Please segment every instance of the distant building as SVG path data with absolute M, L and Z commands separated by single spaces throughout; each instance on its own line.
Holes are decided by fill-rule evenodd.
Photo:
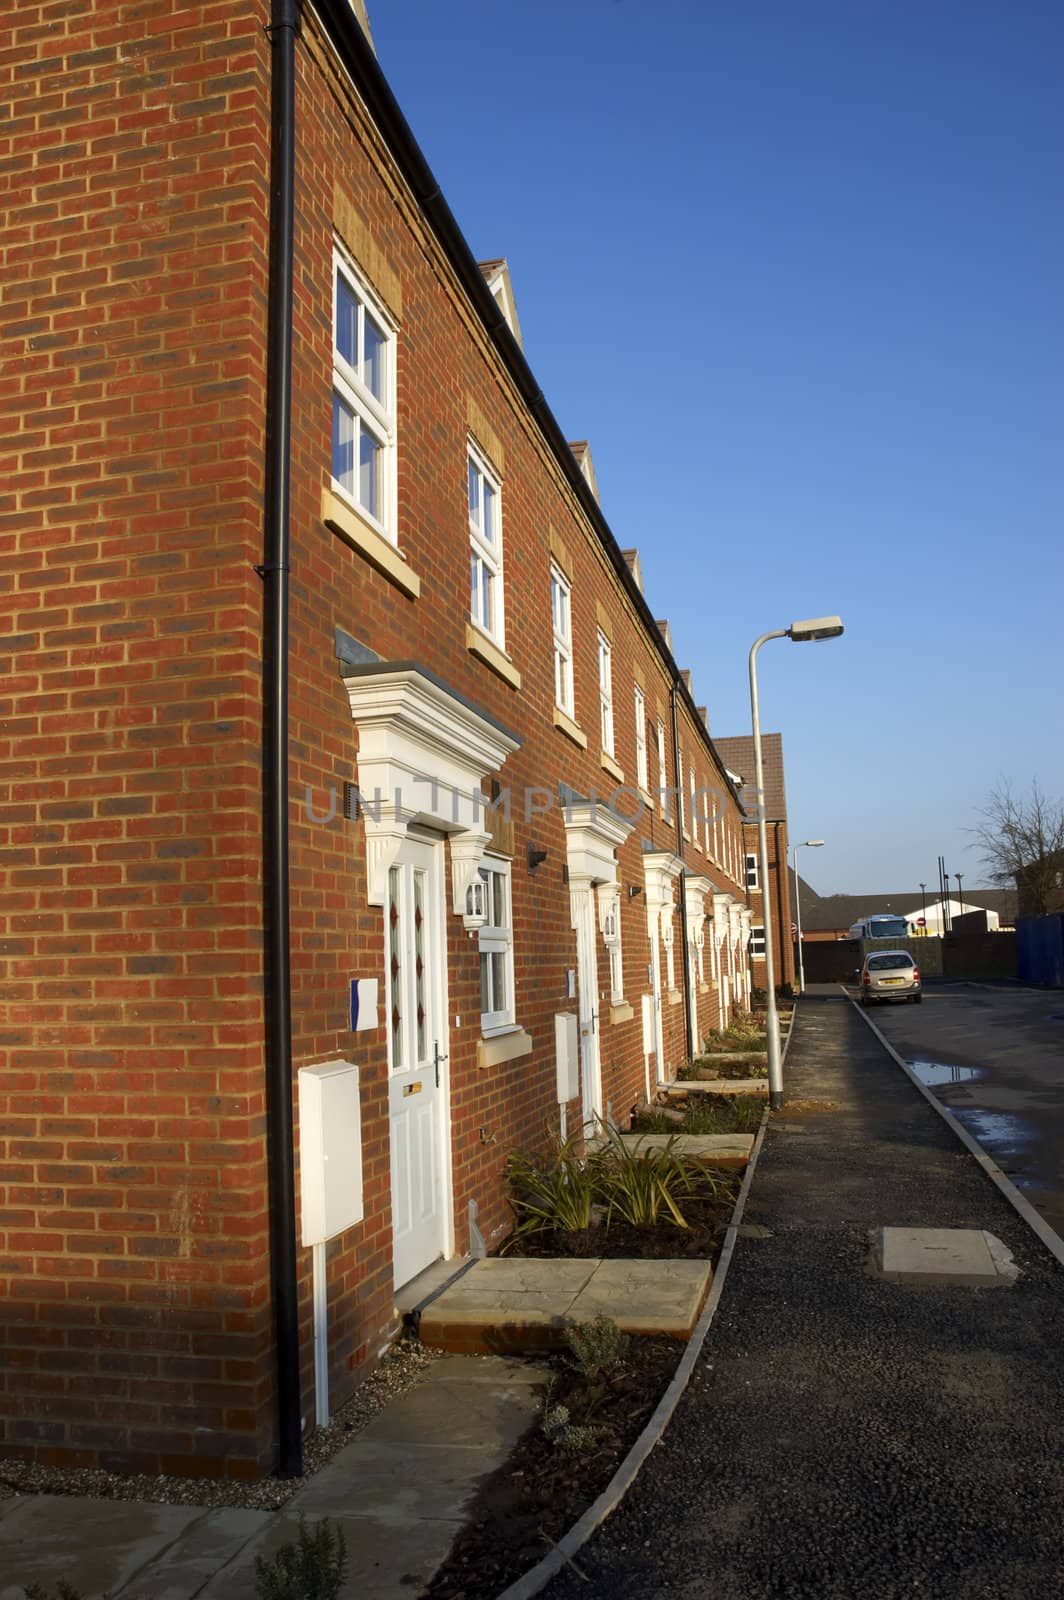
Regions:
M 906 918 L 913 936 L 921 934 L 920 918 L 926 916 L 923 931 L 929 936 L 941 936 L 944 916 L 949 926 L 968 913 L 982 911 L 986 913 L 986 928 L 992 931 L 1014 926 L 1016 897 L 1008 890 L 978 889 L 964 893 L 963 902 L 955 895 L 942 904 L 938 898 L 928 895 L 925 902 L 920 893 L 871 893 L 819 896 L 803 878 L 801 883 L 801 920 L 803 943 L 847 939 L 852 925 L 865 915 L 890 911 Z

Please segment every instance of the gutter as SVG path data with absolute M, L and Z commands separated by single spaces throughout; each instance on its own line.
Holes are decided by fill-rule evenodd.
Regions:
M 256 570 L 263 583 L 263 764 L 262 794 L 265 948 L 265 1066 L 272 1292 L 277 1370 L 278 1471 L 283 1478 L 302 1476 L 302 1434 L 295 1210 L 291 1012 L 289 845 L 288 821 L 289 529 L 294 240 L 295 102 L 295 40 L 300 25 L 298 0 L 271 0 L 271 21 L 267 31 L 271 49 L 271 127 L 264 532 L 264 561 Z
M 683 825 L 684 800 L 683 787 L 679 769 L 677 697 L 682 682 L 674 677 L 671 687 L 670 698 L 674 760 L 674 768 L 677 778 L 676 830 L 677 836 L 677 852 L 681 863 L 680 882 L 681 948 L 683 975 L 683 999 L 685 1022 L 685 1044 L 694 1056 L 698 1051 L 692 1045 L 692 1008 L 690 955 L 687 933 L 687 904 Z
M 372 119 L 382 135 L 418 205 L 428 219 L 468 297 L 550 447 L 666 667 L 675 689 L 689 710 L 696 730 L 703 729 L 705 742 L 715 766 L 742 815 L 747 815 L 710 735 L 704 728 L 693 697 L 679 677 L 679 670 L 644 597 L 633 578 L 617 542 L 522 352 L 499 308 L 382 71 L 378 61 L 347 0 L 315 0 L 311 8 L 322 23 Z

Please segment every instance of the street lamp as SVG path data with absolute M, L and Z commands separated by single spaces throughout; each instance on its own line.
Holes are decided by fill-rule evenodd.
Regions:
M 815 641 L 840 636 L 845 629 L 838 615 L 795 622 L 787 629 L 767 633 L 756 639 L 749 652 L 749 674 L 756 789 L 760 879 L 762 888 L 762 917 L 767 990 L 766 1021 L 768 1056 L 769 1100 L 771 1109 L 779 1109 L 783 1100 L 781 1055 L 778 1013 L 775 990 L 775 974 L 770 906 L 767 837 L 764 798 L 764 781 L 760 731 L 756 664 L 758 652 L 763 644 L 774 639 L 788 637 L 795 642 Z
M 795 888 L 799 994 L 804 994 L 805 990 L 800 907 L 800 882 L 797 866 L 798 849 L 808 847 L 821 847 L 826 842 L 820 838 L 796 844 L 792 848 L 792 864 L 795 880 Z
M 960 908 L 959 915 L 964 916 L 964 907 L 962 885 L 962 877 L 965 875 L 961 873 L 954 873 L 957 883 L 959 904 Z

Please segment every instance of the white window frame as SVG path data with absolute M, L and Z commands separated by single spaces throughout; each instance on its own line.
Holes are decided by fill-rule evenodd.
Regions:
M 657 718 L 656 732 L 659 774 L 659 787 L 663 817 L 666 822 L 671 822 L 671 805 L 668 791 L 666 753 L 665 725 L 663 719 Z
M 642 687 L 637 684 L 634 689 L 635 737 L 637 785 L 645 793 L 649 793 L 649 770 L 646 728 L 646 716 L 645 695 Z
M 765 932 L 764 925 L 751 925 L 749 949 L 752 958 L 763 958 L 765 954 Z
M 703 810 L 702 814 L 704 849 L 705 855 L 709 858 L 711 854 L 710 846 L 711 836 L 710 803 L 716 808 L 716 799 L 709 801 L 708 795 L 705 791 L 702 796 L 702 804 Z
M 696 778 L 693 764 L 691 764 L 688 771 L 690 810 L 688 824 L 692 840 L 697 846 L 698 838 L 697 820 L 695 815 L 696 801 Z
M 333 491 L 353 507 L 364 520 L 392 544 L 398 544 L 396 418 L 396 327 L 384 308 L 342 252 L 334 246 L 332 284 L 333 417 L 330 462 Z M 358 366 L 350 364 L 340 353 L 337 345 L 339 286 L 341 277 L 357 304 L 357 353 L 363 349 L 364 318 L 368 311 L 383 337 L 383 373 L 380 397 L 374 395 Z M 362 430 L 375 440 L 380 450 L 379 504 L 377 512 L 361 502 L 358 493 L 358 438 Z M 356 427 L 355 443 L 354 490 L 335 475 L 335 443 L 337 401 L 352 417 Z
M 502 498 L 501 481 L 473 441 L 469 439 L 467 447 L 467 487 L 473 474 L 479 481 L 477 516 L 469 508 L 469 523 L 471 554 L 471 596 L 470 613 L 473 624 L 500 648 L 505 650 L 505 617 L 503 571 Z M 494 542 L 485 537 L 483 518 L 484 497 L 483 490 L 485 483 L 494 495 L 495 519 Z M 477 604 L 483 597 L 483 573 L 488 575 L 490 621 L 485 620 Z
M 493 874 L 501 880 L 504 920 L 501 924 L 488 921 L 478 929 L 478 945 L 481 958 L 501 955 L 504 959 L 504 976 L 507 1004 L 481 1013 L 481 1034 L 486 1038 L 511 1030 L 516 1026 L 513 947 L 513 927 L 511 862 L 505 858 L 485 856 L 478 875 L 487 884 L 485 897 L 489 920 L 494 914 L 495 901 L 490 880 Z
M 746 852 L 745 857 L 745 887 L 754 892 L 759 892 L 759 867 L 757 854 Z
M 554 657 L 555 701 L 558 708 L 571 718 L 575 708 L 573 672 L 572 631 L 572 585 L 559 566 L 551 562 L 551 602 Z
M 610 640 L 600 627 L 597 638 L 601 745 L 603 752 L 611 758 L 615 758 L 612 683 L 612 648 Z

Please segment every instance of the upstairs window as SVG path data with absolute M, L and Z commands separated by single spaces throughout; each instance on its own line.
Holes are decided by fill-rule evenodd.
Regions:
M 765 933 L 764 926 L 753 925 L 751 929 L 749 949 L 752 957 L 763 957 L 765 953 Z
M 637 784 L 646 793 L 649 789 L 649 777 L 645 698 L 642 687 L 635 685 L 634 693 Z
M 758 855 L 747 853 L 745 859 L 746 866 L 745 879 L 745 885 L 748 889 L 756 891 L 759 887 L 758 860 Z
M 557 706 L 571 718 L 574 714 L 571 606 L 571 586 L 558 567 L 551 564 L 551 600 L 554 656 L 555 700 Z
M 659 718 L 656 727 L 656 736 L 659 776 L 659 784 L 663 817 L 666 822 L 671 822 L 671 807 L 668 789 L 668 777 L 666 761 L 665 726 L 663 720 Z
M 601 739 L 602 750 L 612 758 L 614 754 L 614 730 L 612 688 L 612 653 L 610 641 L 600 629 L 598 633 L 598 668 L 600 707 Z
M 393 543 L 397 541 L 395 466 L 395 332 L 383 312 L 338 252 L 334 256 L 332 455 L 333 486 L 358 509 L 362 516 Z
M 473 622 L 503 649 L 504 645 L 504 616 L 502 570 L 501 492 L 499 482 L 478 452 L 470 444 L 468 455 L 468 494 L 471 553 L 471 617 Z

